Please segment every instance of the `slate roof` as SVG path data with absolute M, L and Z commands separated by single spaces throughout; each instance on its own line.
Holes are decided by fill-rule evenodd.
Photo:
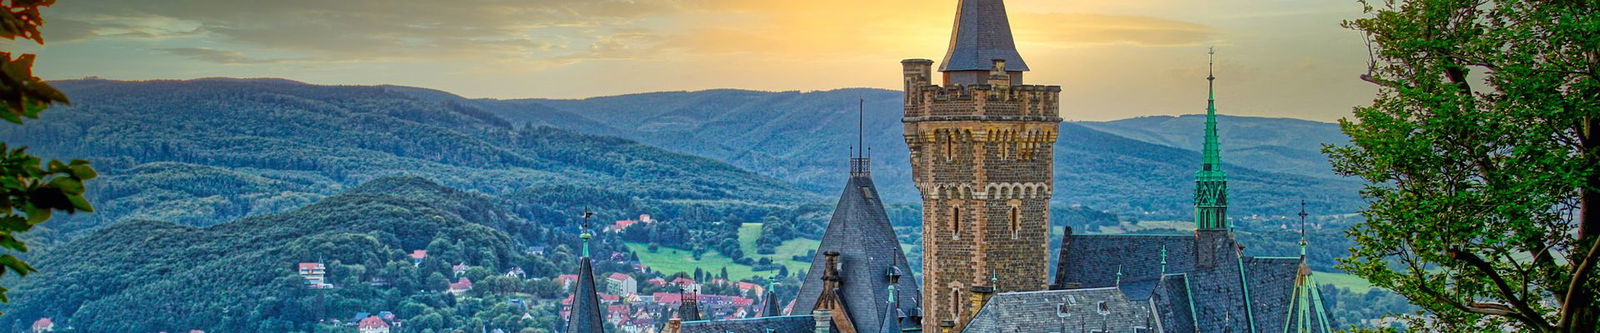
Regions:
M 570 316 L 565 332 L 570 333 L 603 333 L 603 318 L 596 289 L 592 264 L 590 257 L 581 257 L 577 282 L 574 291 L 574 299 Z
M 840 296 L 858 332 L 879 332 L 886 308 L 888 280 L 887 275 L 891 267 L 898 266 L 903 275 L 912 272 L 869 175 L 853 175 L 844 188 L 829 225 L 822 238 L 805 281 L 800 290 L 792 314 L 808 313 L 815 307 L 824 287 L 822 276 L 826 260 L 823 254 L 833 250 L 839 252 Z M 921 291 L 914 278 L 902 278 L 897 288 L 897 305 L 906 316 L 915 316 L 919 314 Z M 916 323 L 908 320 L 903 324 L 907 327 L 917 327 Z
M 958 8 L 948 52 L 941 65 L 940 71 L 952 71 L 991 70 L 995 59 L 1005 59 L 1007 71 L 1029 71 L 1028 67 L 1016 49 L 1003 0 L 961 0 Z
M 686 321 L 681 324 L 681 333 L 769 333 L 768 329 L 771 329 L 770 333 L 806 333 L 813 332 L 815 323 L 810 315 L 795 315 L 793 316 L 783 316 L 737 319 L 733 320 L 703 321 Z
M 1149 309 L 1149 303 L 1129 298 L 1126 290 L 1115 287 L 1001 293 L 994 296 L 964 329 L 963 332 L 989 333 L 1019 333 L 1074 332 L 1133 332 L 1139 329 L 1154 329 L 1155 321 Z
M 1068 283 L 1079 283 L 1078 288 L 1096 288 L 1116 286 L 1116 270 L 1121 267 L 1123 283 L 1158 280 L 1162 272 L 1160 254 L 1164 246 L 1167 252 L 1167 273 L 1192 271 L 1194 266 L 1194 235 L 1074 235 L 1069 226 L 1063 239 L 1062 247 L 1057 256 L 1057 265 L 1054 289 L 1065 289 Z
M 1130 300 L 1151 304 L 1156 317 L 1167 332 L 1247 332 L 1253 324 L 1256 332 L 1283 332 L 1294 307 L 1293 300 L 1302 258 L 1244 256 L 1229 231 L 1201 232 L 1190 235 L 1073 235 L 1070 230 L 1063 237 L 1054 289 L 1065 289 L 1069 284 L 1081 288 L 1103 288 L 1118 285 L 1117 268 L 1122 268 L 1121 289 Z M 1166 251 L 1166 275 L 1162 275 L 1161 252 L 1164 247 Z

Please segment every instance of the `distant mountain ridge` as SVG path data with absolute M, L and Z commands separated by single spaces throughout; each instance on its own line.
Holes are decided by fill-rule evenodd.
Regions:
M 68 234 L 129 218 L 166 221 L 200 226 L 302 206 L 354 185 L 382 177 L 413 175 L 430 177 L 448 186 L 494 194 L 533 189 L 576 185 L 624 193 L 640 200 L 746 203 L 788 205 L 820 201 L 821 196 L 799 190 L 789 183 L 706 158 L 674 153 L 623 139 L 545 127 L 531 128 L 516 126 L 494 114 L 465 104 L 429 101 L 385 87 L 319 86 L 278 79 L 204 79 L 200 80 L 131 82 L 99 80 L 63 81 L 52 83 L 74 99 L 73 106 L 53 109 L 25 126 L 0 127 L 0 139 L 46 157 L 90 159 L 104 176 L 87 185 L 97 213 L 59 217 L 47 227 Z M 50 237 L 48 229 L 34 236 Z
M 905 146 L 901 122 L 901 92 L 881 89 L 846 89 L 810 92 L 767 92 L 740 90 L 647 93 L 571 100 L 534 99 L 516 100 L 470 99 L 412 87 L 411 93 L 441 101 L 472 105 L 518 124 L 555 126 L 581 132 L 620 136 L 679 152 L 710 157 L 791 182 L 813 192 L 828 193 L 843 182 L 848 150 L 857 143 L 857 102 L 864 99 L 864 136 L 873 158 L 873 172 L 887 202 L 916 202 L 920 197 L 910 182 L 909 153 Z M 1189 216 L 1193 172 L 1197 167 L 1203 117 L 1191 116 L 1145 117 L 1106 122 L 1064 122 L 1057 146 L 1056 202 L 1119 212 L 1173 218 Z M 1296 211 L 1298 200 L 1306 199 L 1313 210 L 1329 213 L 1354 212 L 1361 204 L 1358 181 L 1334 175 L 1320 151 L 1321 144 L 1343 144 L 1345 139 L 1335 124 L 1292 119 L 1222 116 L 1220 122 L 1226 168 L 1233 177 L 1234 211 L 1246 214 L 1286 216 Z M 1068 114 L 1086 112 L 1068 107 L 1061 112 Z

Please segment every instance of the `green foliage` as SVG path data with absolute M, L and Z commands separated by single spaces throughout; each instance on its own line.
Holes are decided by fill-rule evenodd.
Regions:
M 535 276 L 550 276 L 574 270 L 573 257 L 563 249 L 576 243 L 556 243 L 546 256 L 526 256 L 518 240 L 550 233 L 549 229 L 511 216 L 487 196 L 450 189 L 418 178 L 385 178 L 301 208 L 200 228 L 155 221 L 125 221 L 96 231 L 41 255 L 36 262 L 47 269 L 17 286 L 13 303 L 7 305 L 7 327 L 20 327 L 41 316 L 70 322 L 83 331 L 170 331 L 194 329 L 213 331 L 311 331 L 323 319 L 345 319 L 357 312 L 397 311 L 403 320 L 430 323 L 435 329 L 468 328 L 479 320 L 500 328 L 549 327 L 520 321 L 521 310 L 500 309 L 509 298 L 522 293 L 554 294 L 554 286 L 514 283 L 497 274 L 521 266 Z M 466 275 L 482 285 L 464 298 L 451 298 L 443 293 L 455 262 L 474 266 Z M 298 262 L 325 262 L 332 289 L 309 289 L 295 270 Z M 416 249 L 429 249 L 429 258 L 415 267 L 407 254 Z M 535 317 L 547 320 L 555 315 L 537 307 Z M 606 252 L 618 249 L 596 244 Z M 505 322 L 502 315 L 520 319 Z
M 97 80 L 53 82 L 76 99 L 69 112 L 51 113 L 23 128 L 0 128 L 0 139 L 33 147 L 28 151 L 44 156 L 81 156 L 96 162 L 105 179 L 89 184 L 89 199 L 97 204 L 97 213 L 72 216 L 53 224 L 50 242 L 58 242 L 123 219 L 155 219 L 200 226 L 292 209 L 373 179 L 392 176 L 424 176 L 451 187 L 501 196 L 518 204 L 510 209 L 542 224 L 572 224 L 571 212 L 592 203 L 604 219 L 648 212 L 674 218 L 715 222 L 731 214 L 754 221 L 771 210 L 822 199 L 785 183 L 712 160 L 665 151 L 634 142 L 545 127 L 519 128 L 471 106 L 425 101 L 381 87 L 327 87 L 280 80 L 207 79 L 187 81 L 119 82 Z
M 46 162 L 27 153 L 25 148 L 12 149 L 0 142 L 0 191 L 0 248 L 18 252 L 28 252 L 28 247 L 19 235 L 50 219 L 54 210 L 69 213 L 94 211 L 85 196 L 86 189 L 85 182 L 98 176 L 85 160 L 75 160 L 65 163 L 53 160 Z M 53 104 L 70 104 L 66 95 L 32 74 L 32 67 L 36 56 L 24 53 L 13 60 L 11 52 L 0 52 L 0 100 L 6 107 L 0 118 L 15 124 L 22 124 L 24 118 L 37 119 L 40 113 Z M 38 27 L 45 24 L 38 7 L 53 5 L 54 0 L 7 0 L 0 3 L 0 37 L 11 41 L 19 37 L 41 44 L 45 43 Z M 18 256 L 8 253 L 0 256 L 0 278 L 11 272 L 21 277 L 38 270 Z M 0 302 L 9 301 L 6 288 L 0 287 Z
M 1592 1 L 1519 1 L 1412 0 L 1366 3 L 1367 16 L 1344 24 L 1369 36 L 1375 48 L 1373 71 L 1362 78 L 1381 87 L 1374 104 L 1355 109 L 1355 119 L 1341 122 L 1342 130 L 1351 137 L 1351 145 L 1326 149 L 1339 173 L 1364 178 L 1369 184 L 1363 192 L 1372 204 L 1361 214 L 1368 220 L 1348 232 L 1357 245 L 1340 267 L 1402 295 L 1429 312 L 1429 319 L 1411 321 L 1416 328 L 1432 331 L 1487 331 L 1511 328 L 1524 331 L 1593 332 L 1600 321 L 1600 280 L 1594 271 L 1600 247 L 1600 131 L 1600 3 Z

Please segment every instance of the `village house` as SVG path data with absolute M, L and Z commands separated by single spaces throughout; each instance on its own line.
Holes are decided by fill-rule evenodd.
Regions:
M 465 277 L 460 277 L 456 283 L 450 283 L 448 287 L 448 293 L 458 296 L 472 289 L 473 283 L 469 279 Z
M 638 293 L 637 280 L 627 274 L 617 273 L 611 273 L 606 280 L 607 292 L 618 295 L 633 295 Z
M 32 324 L 31 328 L 31 332 L 35 333 L 48 332 L 53 332 L 54 324 L 51 318 L 45 317 L 37 320 Z
M 306 284 L 308 288 L 315 289 L 326 289 L 333 288 L 331 284 L 327 283 L 325 278 L 326 268 L 324 264 L 320 263 L 311 263 L 299 263 L 297 271 L 299 275 L 306 279 Z
M 382 319 L 377 316 L 369 316 L 360 321 L 357 328 L 359 333 L 390 333 L 390 325 Z
M 411 259 L 413 260 L 414 266 L 419 266 L 428 255 L 426 250 L 417 249 L 413 251 L 410 255 Z

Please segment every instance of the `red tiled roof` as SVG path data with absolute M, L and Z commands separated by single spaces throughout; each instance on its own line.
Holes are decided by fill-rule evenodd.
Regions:
M 449 286 L 450 289 L 455 290 L 466 290 L 471 289 L 473 284 L 470 280 L 465 277 L 461 277 L 456 283 L 451 283 Z
M 370 316 L 360 321 L 357 327 L 361 329 L 376 328 L 380 328 L 389 327 L 390 325 L 380 318 L 376 316 Z
M 563 280 L 575 280 L 579 277 L 575 274 L 563 274 L 565 275 L 560 275 L 559 274 L 558 279 Z
M 614 225 L 610 227 L 610 230 L 616 231 L 621 230 L 635 224 L 640 222 L 636 220 L 619 220 L 615 221 Z
M 316 269 L 324 267 L 323 264 L 319 263 L 299 263 L 298 267 L 303 270 L 310 269 Z
M 45 328 L 52 327 L 53 323 L 51 319 L 46 317 L 36 320 L 32 325 L 33 328 Z
M 625 274 L 619 273 L 613 273 L 607 278 L 610 279 L 620 281 L 624 281 L 631 278 L 631 277 Z
M 427 252 L 426 250 L 422 250 L 418 249 L 420 250 L 414 250 L 411 254 L 410 256 L 415 259 L 422 259 L 427 257 Z

